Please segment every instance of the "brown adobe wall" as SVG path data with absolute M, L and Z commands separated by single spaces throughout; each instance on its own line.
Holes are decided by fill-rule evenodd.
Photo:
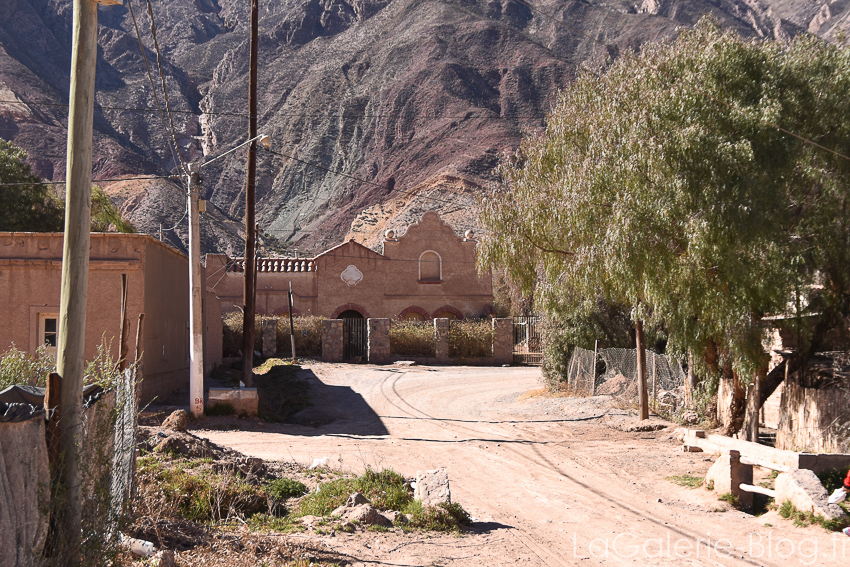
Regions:
M 38 346 L 37 331 L 39 314 L 58 314 L 60 301 L 62 246 L 63 233 L 0 233 L 0 350 L 6 352 L 13 342 L 21 349 L 33 354 Z M 102 338 L 111 343 L 111 354 L 116 359 L 119 354 L 118 339 L 120 332 L 121 274 L 126 274 L 128 281 L 128 318 L 131 322 L 129 337 L 135 337 L 136 320 L 143 303 L 143 237 L 135 236 L 94 233 L 91 237 L 90 268 L 87 301 L 85 358 L 90 359 L 95 357 Z

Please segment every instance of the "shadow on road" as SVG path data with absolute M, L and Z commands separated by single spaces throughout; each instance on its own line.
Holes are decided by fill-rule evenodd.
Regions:
M 249 431 L 277 432 L 290 435 L 309 436 L 334 435 L 349 436 L 382 436 L 390 434 L 381 418 L 375 413 L 362 396 L 347 386 L 334 386 L 325 384 L 309 369 L 299 368 L 294 376 L 280 377 L 277 384 L 271 383 L 259 388 L 261 412 L 270 403 L 290 403 L 285 393 L 287 389 L 296 389 L 303 393 L 303 399 L 308 402 L 298 407 L 296 413 L 288 412 L 282 408 L 274 414 L 278 416 L 285 416 L 279 423 L 235 418 L 223 419 L 215 418 L 196 423 L 198 428 Z M 273 396 L 279 400 L 262 400 L 264 394 Z

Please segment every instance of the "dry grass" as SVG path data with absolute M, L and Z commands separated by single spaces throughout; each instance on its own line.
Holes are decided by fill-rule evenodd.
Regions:
M 464 320 L 451 322 L 448 335 L 449 349 L 449 357 L 472 358 L 492 356 L 494 333 L 491 321 L 487 320 L 466 319 Z
M 431 357 L 436 356 L 436 344 L 434 324 L 430 321 L 420 321 L 392 320 L 390 331 L 390 346 L 392 355 Z

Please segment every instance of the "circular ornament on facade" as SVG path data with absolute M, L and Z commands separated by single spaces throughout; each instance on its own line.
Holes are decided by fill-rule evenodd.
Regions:
M 358 283 L 363 279 L 363 275 L 361 271 L 354 265 L 348 265 L 342 272 L 340 278 L 349 286 L 354 286 Z

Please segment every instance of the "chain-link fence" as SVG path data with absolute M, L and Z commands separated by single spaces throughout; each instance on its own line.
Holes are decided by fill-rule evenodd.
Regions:
M 6 549 L 6 536 L 20 544 L 11 563 L 0 564 L 29 565 L 38 558 L 39 564 L 50 565 L 62 562 L 66 552 L 66 541 L 57 518 L 67 507 L 65 492 L 58 483 L 57 475 L 62 459 L 58 439 L 63 408 L 58 404 L 61 382 L 57 375 L 51 375 L 46 388 L 26 385 L 13 385 L 0 392 L 0 484 L 10 489 L 0 494 L 0 548 Z M 131 367 L 111 380 L 107 391 L 97 384 L 84 387 L 79 448 L 79 471 L 83 504 L 82 523 L 81 561 L 86 564 L 102 562 L 117 541 L 119 525 L 133 488 L 137 417 L 136 367 Z
M 573 391 L 581 395 L 610 395 L 627 403 L 638 402 L 637 361 L 637 349 L 608 348 L 600 350 L 598 354 L 591 350 L 576 348 L 569 363 L 567 385 Z M 646 350 L 646 370 L 649 399 L 656 407 L 673 413 L 685 404 L 685 383 L 686 377 L 679 360 Z M 600 360 L 604 365 L 597 365 Z

